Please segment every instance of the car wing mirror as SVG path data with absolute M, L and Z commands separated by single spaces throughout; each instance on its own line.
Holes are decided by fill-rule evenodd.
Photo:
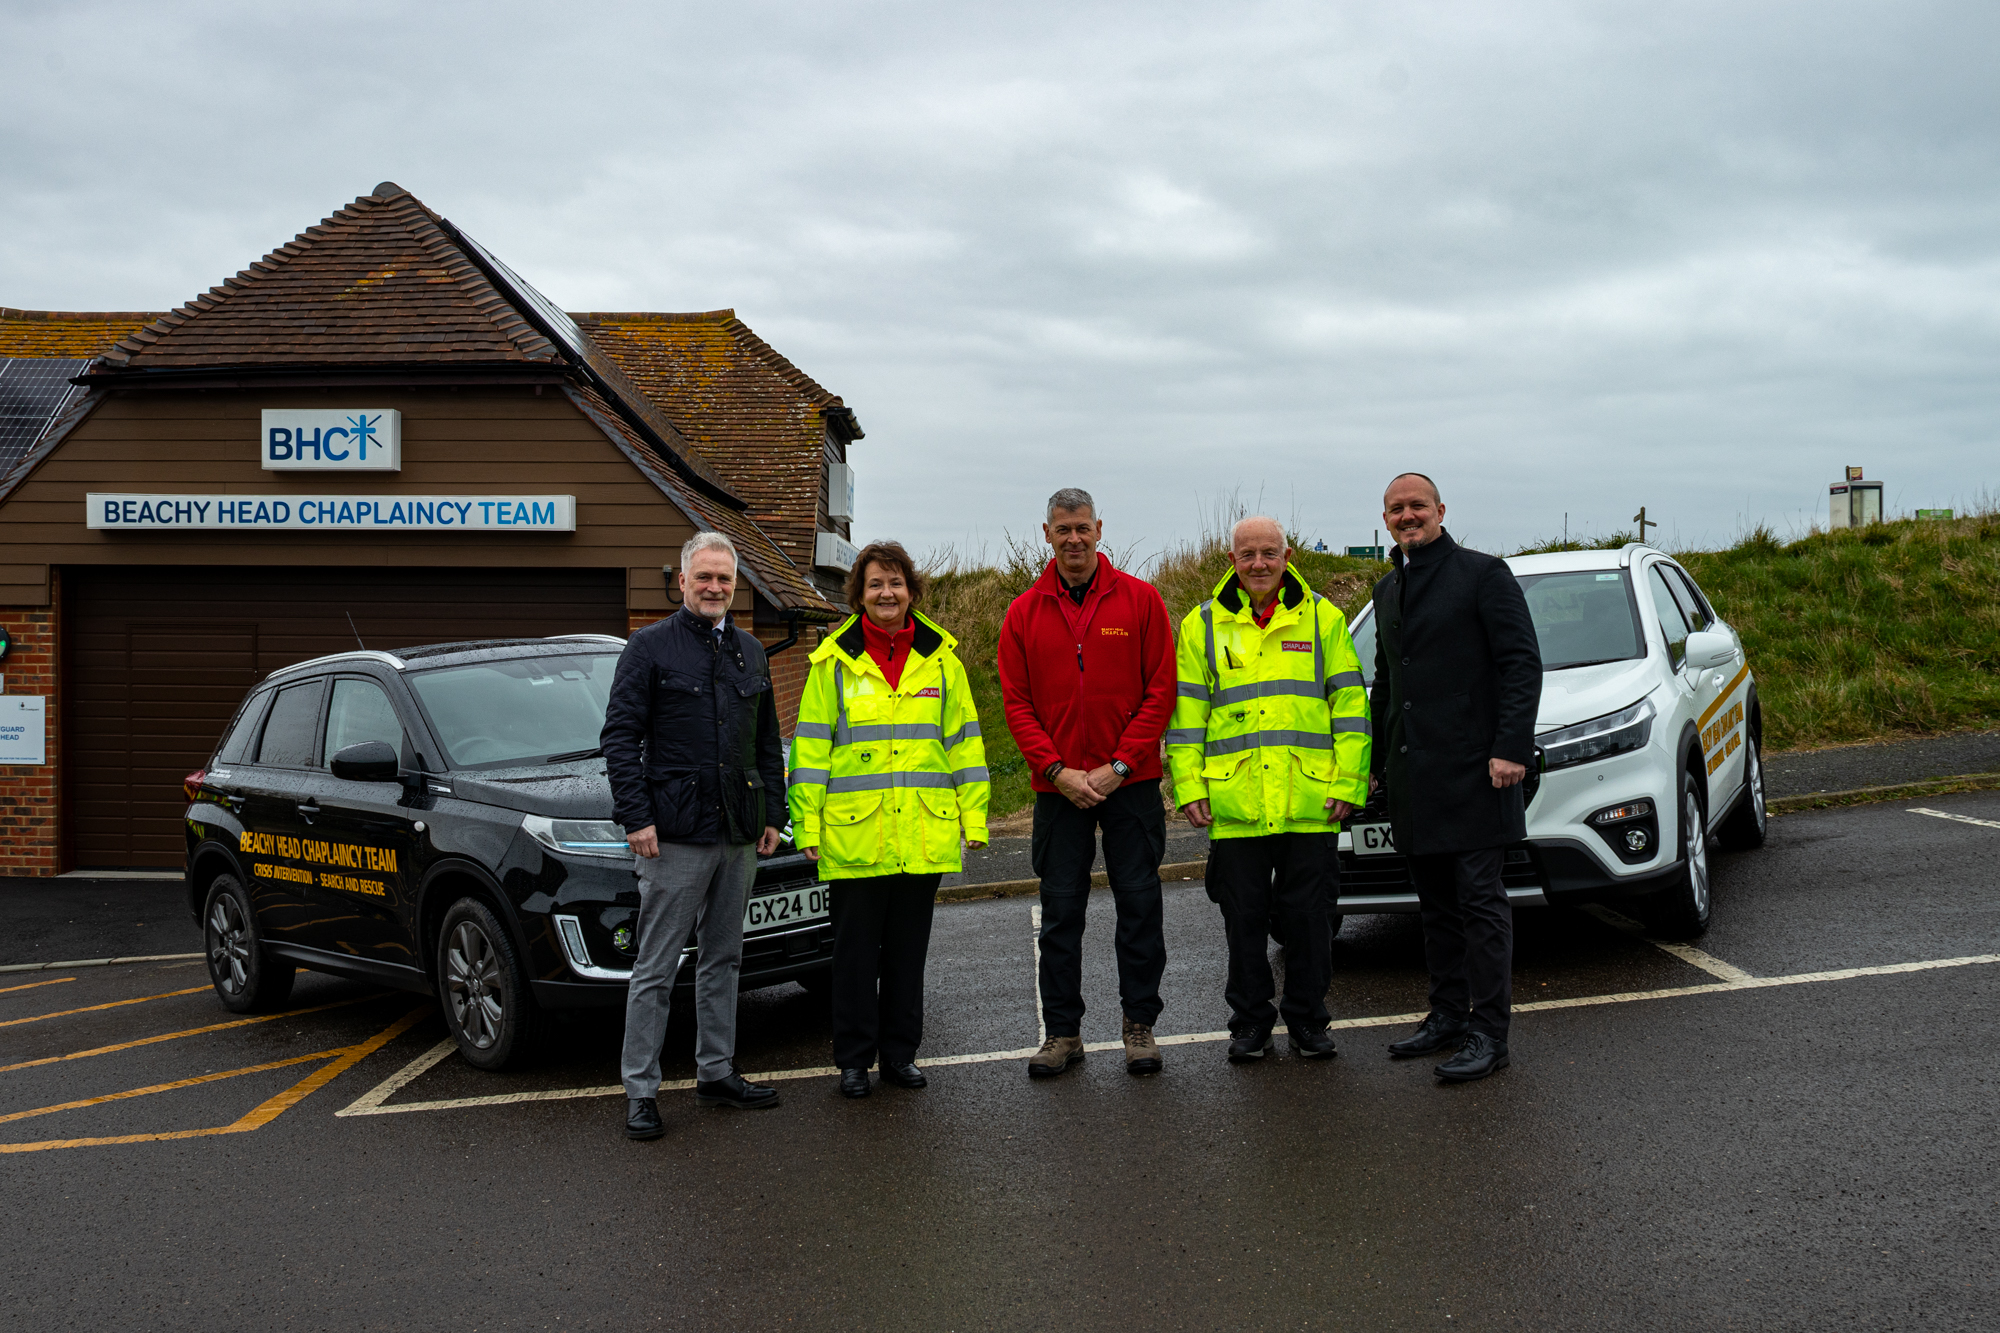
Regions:
M 1705 670 L 1722 666 L 1734 660 L 1737 654 L 1736 646 L 1729 635 L 1713 631 L 1697 631 L 1689 635 L 1685 643 L 1684 666 L 1697 670 Z
M 367 782 L 398 781 L 400 765 L 396 748 L 384 742 L 370 741 L 347 746 L 336 752 L 329 765 L 333 776 L 340 779 Z

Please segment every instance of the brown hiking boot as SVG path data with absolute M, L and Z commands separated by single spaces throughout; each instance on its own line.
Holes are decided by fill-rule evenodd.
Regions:
M 1127 1072 L 1133 1075 L 1147 1075 L 1159 1072 L 1162 1067 L 1159 1047 L 1150 1025 L 1136 1022 L 1127 1018 L 1123 1024 L 1123 1038 Z
M 1049 1037 L 1038 1051 L 1028 1060 L 1028 1072 L 1031 1077 L 1039 1078 L 1057 1075 L 1085 1059 L 1084 1045 L 1080 1037 Z

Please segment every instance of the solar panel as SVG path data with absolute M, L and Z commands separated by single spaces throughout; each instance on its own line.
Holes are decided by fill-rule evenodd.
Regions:
M 460 231 L 459 237 L 504 279 L 504 285 L 513 288 L 510 294 L 523 304 L 531 305 L 544 324 L 546 332 L 560 344 L 575 360 L 584 361 L 590 357 L 583 333 L 568 315 L 470 236 Z
M 5 476 L 43 433 L 48 424 L 82 389 L 67 382 L 89 366 L 89 358 L 0 358 L 0 478 Z

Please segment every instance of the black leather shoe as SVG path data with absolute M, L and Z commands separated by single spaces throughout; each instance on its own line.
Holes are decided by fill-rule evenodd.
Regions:
M 1449 1082 L 1462 1082 L 1479 1080 L 1509 1065 L 1507 1045 L 1485 1033 L 1473 1032 L 1454 1056 L 1434 1068 L 1434 1072 L 1439 1079 Z
M 841 1096 L 852 1099 L 866 1098 L 872 1093 L 868 1070 L 864 1068 L 845 1068 L 840 1071 L 839 1091 Z
M 1392 1043 L 1387 1048 L 1392 1057 L 1398 1059 L 1424 1056 L 1447 1050 L 1453 1050 L 1462 1045 L 1469 1031 L 1469 1024 L 1466 1020 L 1432 1012 L 1411 1036 Z
M 927 1087 L 927 1078 L 914 1062 L 892 1063 L 885 1060 L 879 1066 L 882 1079 L 904 1089 L 921 1089 Z
M 1232 1063 L 1246 1063 L 1262 1059 L 1273 1048 L 1272 1029 L 1260 1027 L 1232 1040 L 1228 1048 L 1227 1057 Z
M 662 1136 L 665 1131 L 658 1110 L 656 1097 L 628 1098 L 628 1112 L 626 1124 L 627 1137 L 634 1140 L 649 1140 Z
M 704 1106 L 726 1106 L 741 1109 L 760 1109 L 777 1105 L 780 1096 L 775 1088 L 749 1082 L 733 1071 L 727 1078 L 716 1080 L 698 1080 L 695 1089 L 697 1103 Z
M 1335 1043 L 1328 1029 L 1323 1028 L 1316 1030 L 1289 1029 L 1291 1047 L 1295 1056 L 1306 1059 L 1327 1059 L 1337 1056 Z

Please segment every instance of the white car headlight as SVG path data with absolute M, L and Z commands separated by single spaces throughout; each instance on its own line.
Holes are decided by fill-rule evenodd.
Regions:
M 553 819 L 529 814 L 523 818 L 523 829 L 538 842 L 552 850 L 566 855 L 632 859 L 633 855 L 626 841 L 623 827 L 610 821 Z
M 1545 770 L 1554 770 L 1644 748 L 1648 741 L 1657 709 L 1648 697 L 1619 711 L 1539 735 L 1536 740 L 1543 752 Z

